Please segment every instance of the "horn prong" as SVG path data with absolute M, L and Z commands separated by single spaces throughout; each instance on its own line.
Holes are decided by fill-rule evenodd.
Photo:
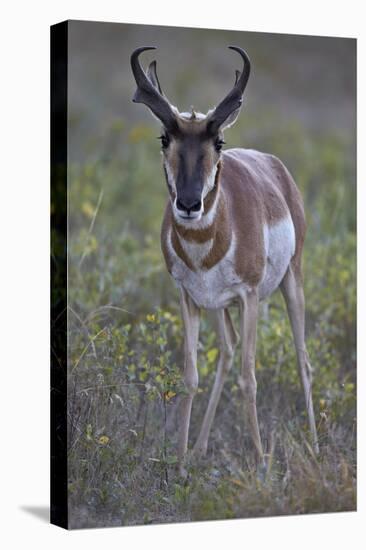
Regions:
M 142 103 L 149 107 L 155 116 L 161 120 L 165 127 L 175 131 L 177 127 L 177 121 L 170 104 L 162 93 L 157 78 L 155 83 L 155 64 L 153 61 L 148 68 L 152 71 L 154 82 L 151 82 L 140 63 L 139 57 L 142 52 L 157 49 L 153 46 L 145 46 L 136 49 L 132 54 L 130 59 L 131 67 L 137 86 L 136 92 L 133 97 L 133 101 L 137 103 Z
M 242 48 L 235 46 L 228 46 L 228 48 L 233 50 L 240 54 L 243 61 L 243 67 L 242 71 L 236 71 L 235 84 L 231 90 L 217 106 L 211 116 L 208 127 L 210 132 L 215 133 L 229 116 L 232 113 L 241 108 L 243 94 L 249 78 L 251 65 L 249 57 Z

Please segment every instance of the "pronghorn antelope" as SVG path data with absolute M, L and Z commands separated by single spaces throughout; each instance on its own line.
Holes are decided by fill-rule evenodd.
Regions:
M 198 387 L 197 356 L 200 309 L 216 310 L 220 351 L 215 381 L 194 452 L 204 454 L 207 449 L 209 434 L 227 373 L 232 366 L 234 350 L 239 340 L 229 313 L 229 305 L 236 303 L 240 307 L 241 365 L 239 384 L 244 396 L 247 416 L 259 466 L 264 464 L 263 450 L 257 418 L 255 361 L 258 303 L 280 288 L 285 299 L 296 348 L 298 367 L 304 391 L 307 412 L 314 449 L 319 452 L 312 400 L 312 375 L 304 337 L 304 299 L 301 268 L 301 259 L 306 228 L 303 204 L 298 188 L 286 167 L 275 156 L 248 149 L 235 148 L 222 151 L 223 132 L 237 120 L 250 72 L 250 60 L 240 47 L 229 46 L 242 56 L 243 70 L 237 71 L 234 86 L 222 101 L 205 115 L 194 111 L 181 113 L 169 103 L 162 91 L 156 72 L 156 61 L 151 63 L 145 73 L 138 59 L 142 52 L 156 48 L 140 47 L 131 54 L 131 66 L 138 87 L 132 101 L 145 104 L 162 123 L 161 143 L 164 169 L 169 195 L 161 231 L 161 245 L 168 270 L 179 287 L 185 340 L 184 379 L 187 392 L 182 400 L 178 441 L 178 455 L 182 470 L 187 449 L 192 402 Z

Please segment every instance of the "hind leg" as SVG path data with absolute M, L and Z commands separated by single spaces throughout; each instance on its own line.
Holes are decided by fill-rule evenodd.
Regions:
M 297 357 L 298 368 L 303 387 L 308 418 L 313 447 L 316 453 L 319 453 L 319 447 L 313 407 L 312 392 L 312 371 L 305 343 L 305 304 L 303 288 L 300 277 L 296 277 L 292 267 L 290 266 L 282 282 L 280 287 L 285 300 L 290 321 L 295 345 Z

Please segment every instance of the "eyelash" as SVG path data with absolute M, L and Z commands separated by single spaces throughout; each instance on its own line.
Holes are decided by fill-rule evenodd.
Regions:
M 222 147 L 226 142 L 223 140 L 219 138 L 217 138 L 215 142 L 215 148 L 217 152 L 220 152 L 222 148 Z
M 157 138 L 161 140 L 161 142 L 162 148 L 165 149 L 169 146 L 169 139 L 167 135 L 162 135 Z

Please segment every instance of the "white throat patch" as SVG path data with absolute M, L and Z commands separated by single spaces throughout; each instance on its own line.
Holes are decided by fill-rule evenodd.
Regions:
M 196 269 L 201 268 L 203 262 L 210 252 L 212 248 L 213 244 L 213 239 L 209 239 L 208 241 L 201 243 L 194 242 L 186 240 L 178 234 L 179 236 L 179 240 L 185 252 L 193 265 Z

